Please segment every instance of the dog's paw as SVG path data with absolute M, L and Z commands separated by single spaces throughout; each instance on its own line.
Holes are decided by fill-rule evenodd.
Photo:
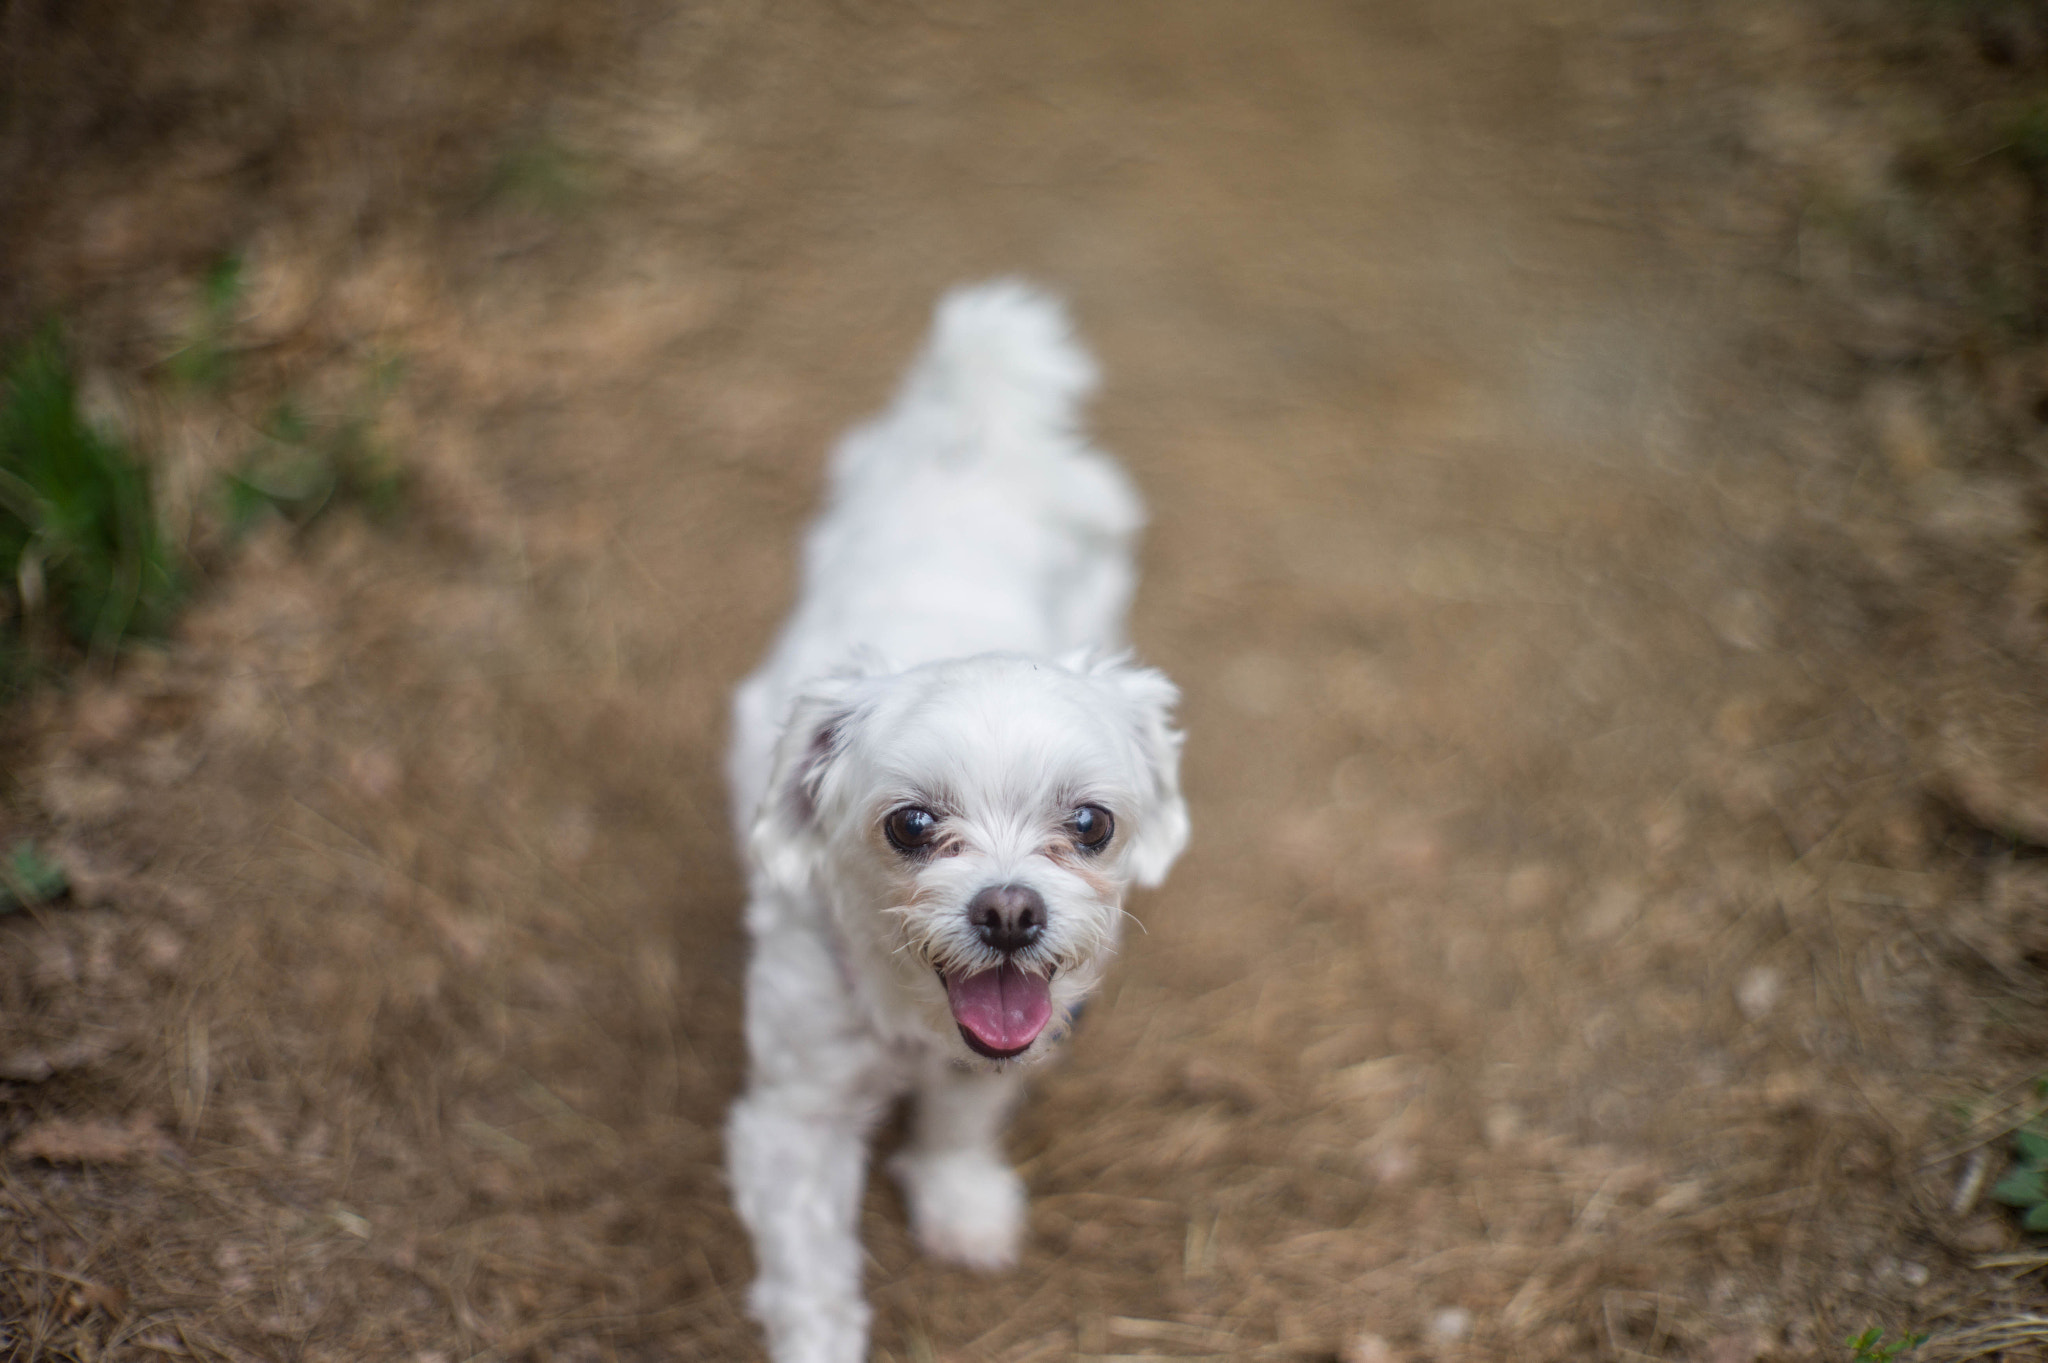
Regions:
M 1018 1260 L 1024 1228 L 1027 1197 L 1022 1179 L 1002 1161 L 977 1152 L 926 1153 L 906 1151 L 891 1161 L 891 1169 L 904 1191 L 914 1231 L 925 1253 L 939 1259 L 990 1272 L 1014 1267 Z
M 764 1277 L 755 1283 L 749 1298 L 753 1314 L 765 1329 L 770 1357 L 776 1363 L 862 1363 L 868 1356 L 870 1313 L 866 1304 L 857 1297 L 819 1293 L 813 1283 L 802 1281 L 786 1282 Z

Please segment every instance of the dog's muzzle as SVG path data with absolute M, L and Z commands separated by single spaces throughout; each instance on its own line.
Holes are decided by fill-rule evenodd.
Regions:
M 1043 897 L 1029 886 L 1008 884 L 984 888 L 968 903 L 968 922 L 982 942 L 1005 957 L 999 965 L 971 973 L 940 971 L 953 1017 L 966 1044 L 978 1054 L 993 1059 L 1009 1059 L 1025 1052 L 1051 1020 L 1050 971 L 1041 975 L 1020 968 L 1012 957 L 1034 945 L 1044 933 L 1048 913 Z

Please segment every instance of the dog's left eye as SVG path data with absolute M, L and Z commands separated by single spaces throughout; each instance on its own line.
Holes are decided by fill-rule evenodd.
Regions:
M 939 820 L 931 810 L 915 806 L 905 806 L 892 811 L 884 820 L 883 829 L 890 843 L 900 852 L 913 853 L 925 849 L 934 837 Z
M 1108 843 L 1114 832 L 1114 820 L 1107 810 L 1095 805 L 1083 805 L 1075 811 L 1068 825 L 1080 849 L 1092 852 L 1101 850 Z

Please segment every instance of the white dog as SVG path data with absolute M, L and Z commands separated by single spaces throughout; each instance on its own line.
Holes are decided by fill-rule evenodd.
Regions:
M 890 409 L 843 440 L 832 460 L 830 502 L 807 536 L 800 602 L 767 660 L 737 693 L 729 778 L 750 864 L 749 1086 L 732 1111 L 727 1136 L 734 1199 L 759 1261 L 751 1303 L 777 1363 L 858 1363 L 868 1346 L 857 1223 L 869 1132 L 897 1097 L 916 1092 L 914 1132 L 892 1166 L 926 1252 L 987 1271 L 1015 1263 L 1024 1225 L 1024 1187 L 1001 1153 L 1001 1131 L 1020 1087 L 1020 1067 L 1050 1053 L 1117 947 L 1126 886 L 1158 884 L 1188 838 L 1170 681 L 1118 658 L 1143 506 L 1117 466 L 1078 433 L 1077 409 L 1097 377 L 1055 301 L 1017 282 L 958 289 L 940 303 L 930 341 Z

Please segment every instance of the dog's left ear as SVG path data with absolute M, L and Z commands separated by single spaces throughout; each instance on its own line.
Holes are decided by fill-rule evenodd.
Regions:
M 1137 813 L 1136 826 L 1126 856 L 1133 880 L 1148 888 L 1159 885 L 1188 841 L 1190 829 L 1188 812 L 1180 789 L 1179 766 L 1183 735 L 1172 723 L 1179 691 L 1161 671 L 1132 664 L 1125 656 L 1099 660 L 1085 654 L 1064 660 L 1068 666 L 1108 685 L 1124 702 L 1130 735 L 1138 748 L 1147 784 L 1139 793 L 1145 805 Z

